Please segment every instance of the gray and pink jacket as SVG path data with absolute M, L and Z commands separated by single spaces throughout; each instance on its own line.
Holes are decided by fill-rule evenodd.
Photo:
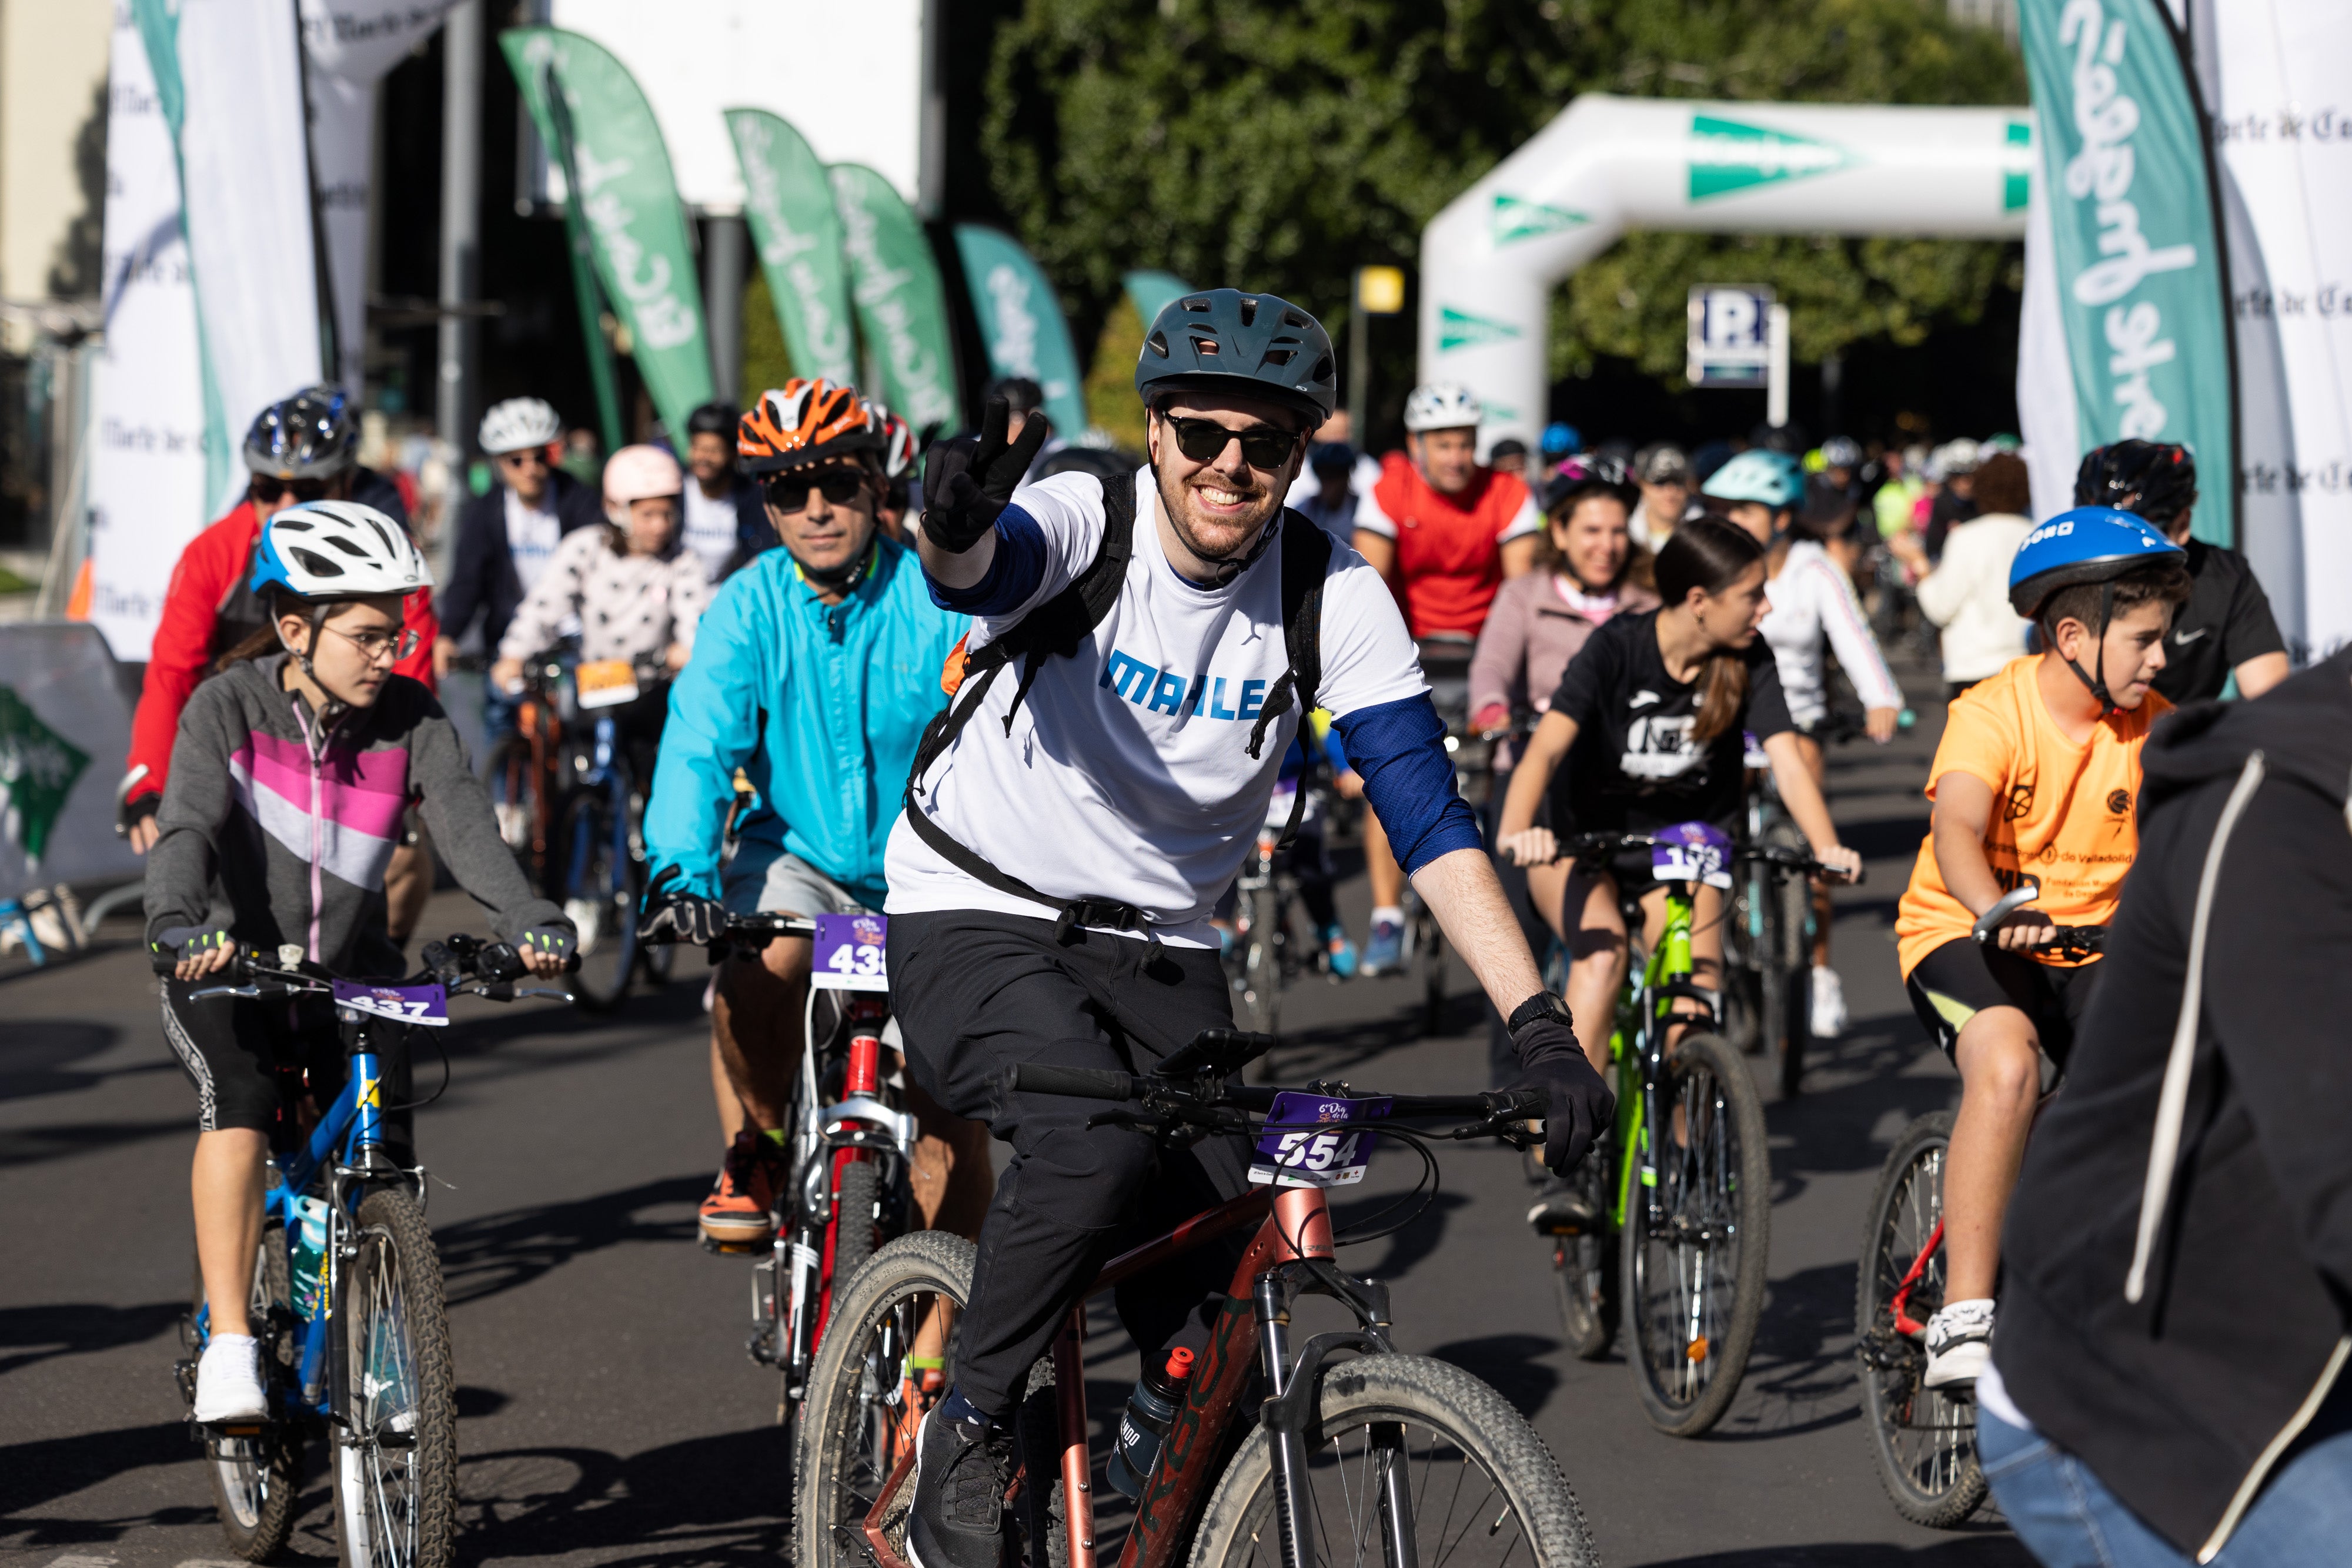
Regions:
M 265 951 L 290 943 L 338 975 L 374 977 L 402 974 L 405 960 L 387 936 L 384 872 L 403 835 L 403 814 L 415 802 L 441 855 L 467 893 L 488 909 L 493 928 L 509 941 L 532 925 L 571 928 L 559 908 L 535 894 L 499 833 L 487 794 L 468 766 L 453 726 L 423 684 L 394 674 L 373 705 L 323 722 L 301 696 L 280 686 L 286 653 L 237 664 L 198 687 L 183 712 L 146 877 L 145 908 L 151 942 L 173 926 L 217 927 Z

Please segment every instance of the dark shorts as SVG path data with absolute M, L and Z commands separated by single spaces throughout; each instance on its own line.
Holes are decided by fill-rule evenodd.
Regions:
M 2048 965 L 1962 937 L 1937 946 L 1922 958 L 1906 979 L 1906 989 L 1918 1018 L 1948 1059 L 1953 1055 L 1959 1032 L 1976 1013 L 1993 1007 L 2013 1007 L 2024 1012 L 2036 1029 L 2042 1052 L 2062 1069 L 2070 1052 L 2076 1028 L 2095 991 L 2101 966 L 2098 962 L 2073 967 Z
M 217 977 L 188 982 L 167 978 L 163 987 L 162 1020 L 165 1038 L 196 1090 L 200 1132 L 236 1128 L 270 1132 L 283 1145 L 281 1071 L 301 1070 L 310 1097 L 322 1111 L 341 1092 L 347 1064 L 337 1027 L 328 1008 L 278 998 L 212 998 L 191 1001 L 190 993 L 227 983 Z M 384 1102 L 388 1111 L 387 1143 L 413 1146 L 413 1111 L 397 1109 L 413 1099 L 407 1051 L 396 1046 L 384 1064 Z

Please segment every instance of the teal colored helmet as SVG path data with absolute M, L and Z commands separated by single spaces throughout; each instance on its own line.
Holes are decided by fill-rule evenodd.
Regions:
M 1297 407 L 1319 423 L 1329 416 L 1337 402 L 1336 359 L 1327 331 L 1310 313 L 1275 296 L 1218 288 L 1181 295 L 1163 308 L 1150 325 L 1135 373 L 1135 387 L 1149 403 L 1155 391 L 1188 386 L 1258 397 Z
M 1777 510 L 1795 507 L 1803 493 L 1803 476 L 1800 460 L 1792 455 L 1754 448 L 1737 455 L 1717 470 L 1702 486 L 1702 495 L 1727 501 L 1760 503 Z

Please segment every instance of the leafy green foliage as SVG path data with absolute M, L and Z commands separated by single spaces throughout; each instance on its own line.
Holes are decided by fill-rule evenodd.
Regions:
M 741 305 L 741 400 L 747 407 L 765 390 L 783 387 L 793 373 L 788 347 L 763 270 L 754 267 L 748 281 Z
M 1105 323 L 1127 267 L 1160 265 L 1189 279 L 1272 290 L 1318 311 L 1338 339 L 1344 330 L 1349 274 L 1361 264 L 1413 264 L 1421 229 L 1438 210 L 1585 90 L 1654 97 L 1927 103 L 2023 103 L 2023 71 L 1996 33 L 1953 25 L 1941 0 L 1028 0 L 996 33 L 981 143 L 996 196 L 1070 305 L 1082 341 Z M 1680 371 L 1685 288 L 1698 278 L 1770 283 L 1792 307 L 1797 357 L 1811 360 L 1855 338 L 1881 334 L 1915 342 L 1935 319 L 1973 319 L 2004 270 L 2001 247 L 1982 243 L 1633 235 L 1578 277 L 1555 315 L 1554 366 L 1570 371 L 1599 354 L 1623 355 L 1662 377 Z

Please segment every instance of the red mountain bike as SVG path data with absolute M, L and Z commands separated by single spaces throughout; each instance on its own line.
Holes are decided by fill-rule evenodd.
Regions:
M 1524 1138 L 1525 1119 L 1542 1108 L 1519 1096 L 1372 1096 L 1337 1082 L 1279 1091 L 1225 1082 L 1274 1041 L 1268 1037 L 1209 1030 L 1149 1076 L 1024 1064 L 1011 1071 L 1013 1089 L 1121 1103 L 1104 1115 L 1182 1142 L 1206 1132 L 1245 1132 L 1256 1139 L 1262 1188 L 1207 1210 L 1103 1266 L 1090 1295 L 1213 1240 L 1255 1231 L 1144 1486 L 1118 1560 L 1124 1568 L 1252 1564 L 1530 1563 L 1564 1568 L 1598 1562 L 1575 1497 L 1539 1437 L 1496 1392 L 1457 1366 L 1397 1353 L 1386 1286 L 1339 1269 L 1327 1187 L 1360 1179 L 1377 1136 L 1400 1140 L 1423 1155 L 1433 1198 L 1435 1163 L 1422 1139 Z M 902 1568 L 916 1431 L 952 1380 L 956 1322 L 969 1296 L 976 1250 L 969 1240 L 922 1231 L 891 1242 L 844 1291 L 812 1378 L 799 1440 L 795 1560 L 806 1568 L 872 1563 Z M 1006 1499 L 1008 1536 L 1026 1542 L 1030 1567 L 1092 1568 L 1101 1555 L 1094 1521 L 1095 1471 L 1083 1381 L 1081 1303 L 1033 1372 L 1017 1420 L 1018 1472 Z M 1307 1293 L 1331 1297 L 1355 1319 L 1355 1327 L 1293 1341 L 1293 1307 Z M 909 1350 L 926 1328 L 945 1329 L 948 1375 L 936 1394 L 913 1375 Z M 1415 1133 L 1411 1120 L 1467 1117 L 1469 1125 Z

